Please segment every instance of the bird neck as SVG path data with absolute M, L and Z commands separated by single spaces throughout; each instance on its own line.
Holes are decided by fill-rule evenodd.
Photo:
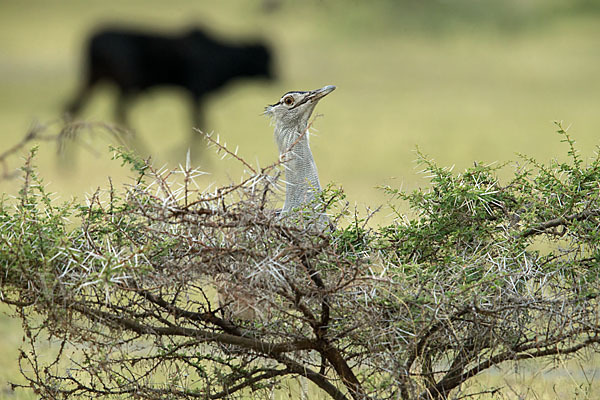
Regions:
M 286 195 L 283 212 L 288 212 L 295 208 L 300 207 L 312 201 L 321 190 L 317 169 L 309 144 L 308 132 L 299 132 L 294 129 L 278 135 L 278 144 L 280 155 L 284 160 L 286 187 Z

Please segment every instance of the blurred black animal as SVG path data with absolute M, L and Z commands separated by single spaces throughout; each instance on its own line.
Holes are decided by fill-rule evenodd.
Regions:
M 229 43 L 216 39 L 200 29 L 193 29 L 180 35 L 168 35 L 121 29 L 103 29 L 92 35 L 88 42 L 83 84 L 72 101 L 68 103 L 66 110 L 71 116 L 76 116 L 89 98 L 92 88 L 102 81 L 115 83 L 119 91 L 115 110 L 116 118 L 119 123 L 127 126 L 126 107 L 132 98 L 148 89 L 159 86 L 173 86 L 183 88 L 190 94 L 193 105 L 193 122 L 197 128 L 202 128 L 202 103 L 207 94 L 219 89 L 234 79 L 245 77 L 261 77 L 269 79 L 274 78 L 271 52 L 267 46 L 261 43 L 251 44 L 243 44 Z

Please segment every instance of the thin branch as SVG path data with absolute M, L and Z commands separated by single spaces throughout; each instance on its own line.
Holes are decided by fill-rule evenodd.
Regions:
M 278 343 L 276 344 L 263 342 L 258 340 L 224 333 L 215 333 L 197 329 L 193 329 L 176 326 L 165 327 L 149 326 L 140 324 L 131 319 L 98 310 L 93 310 L 80 304 L 72 304 L 72 308 L 93 321 L 102 321 L 113 324 L 120 327 L 142 335 L 163 336 L 179 336 L 195 338 L 197 343 L 212 342 L 233 345 L 263 353 L 269 355 L 276 355 L 282 353 L 311 349 L 315 349 L 314 341 L 308 340 L 286 343 Z
M 587 210 L 577 213 L 565 216 L 566 217 L 558 217 L 554 219 L 541 223 L 533 227 L 527 229 L 521 233 L 521 236 L 525 237 L 546 232 L 548 229 L 560 226 L 568 226 L 570 222 L 577 221 L 582 221 L 591 218 L 595 217 L 600 216 L 600 209 L 590 209 L 592 210 Z

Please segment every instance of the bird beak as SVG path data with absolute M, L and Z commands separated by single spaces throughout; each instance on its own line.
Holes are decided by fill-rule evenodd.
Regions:
M 330 85 L 328 85 L 324 87 L 316 90 L 311 91 L 307 97 L 307 100 L 314 102 L 319 100 L 336 89 L 336 86 Z

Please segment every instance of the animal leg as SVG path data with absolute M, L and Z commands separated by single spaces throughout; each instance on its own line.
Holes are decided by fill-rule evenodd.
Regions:
M 192 121 L 194 128 L 196 128 L 202 130 L 205 128 L 204 125 L 204 120 L 202 110 L 202 102 L 199 98 L 195 98 L 193 101 L 192 116 Z M 207 132 L 202 131 L 205 133 Z
M 196 156 L 202 154 L 203 150 L 206 146 L 205 136 L 211 132 L 206 132 L 204 122 L 201 104 L 201 100 L 199 98 L 195 98 L 193 102 L 192 113 L 192 119 L 193 127 L 196 128 L 191 130 L 191 137 L 190 144 L 191 148 L 195 149 Z M 197 129 L 201 130 L 201 132 L 199 132 Z
M 115 118 L 117 123 L 124 127 L 129 128 L 129 125 L 127 115 L 127 107 L 132 95 L 127 92 L 120 92 L 117 99 L 115 107 Z
M 79 113 L 87 101 L 91 92 L 91 88 L 90 84 L 84 84 L 78 91 L 75 98 L 68 103 L 65 108 L 65 113 L 69 114 L 69 116 L 74 117 L 79 114 Z

